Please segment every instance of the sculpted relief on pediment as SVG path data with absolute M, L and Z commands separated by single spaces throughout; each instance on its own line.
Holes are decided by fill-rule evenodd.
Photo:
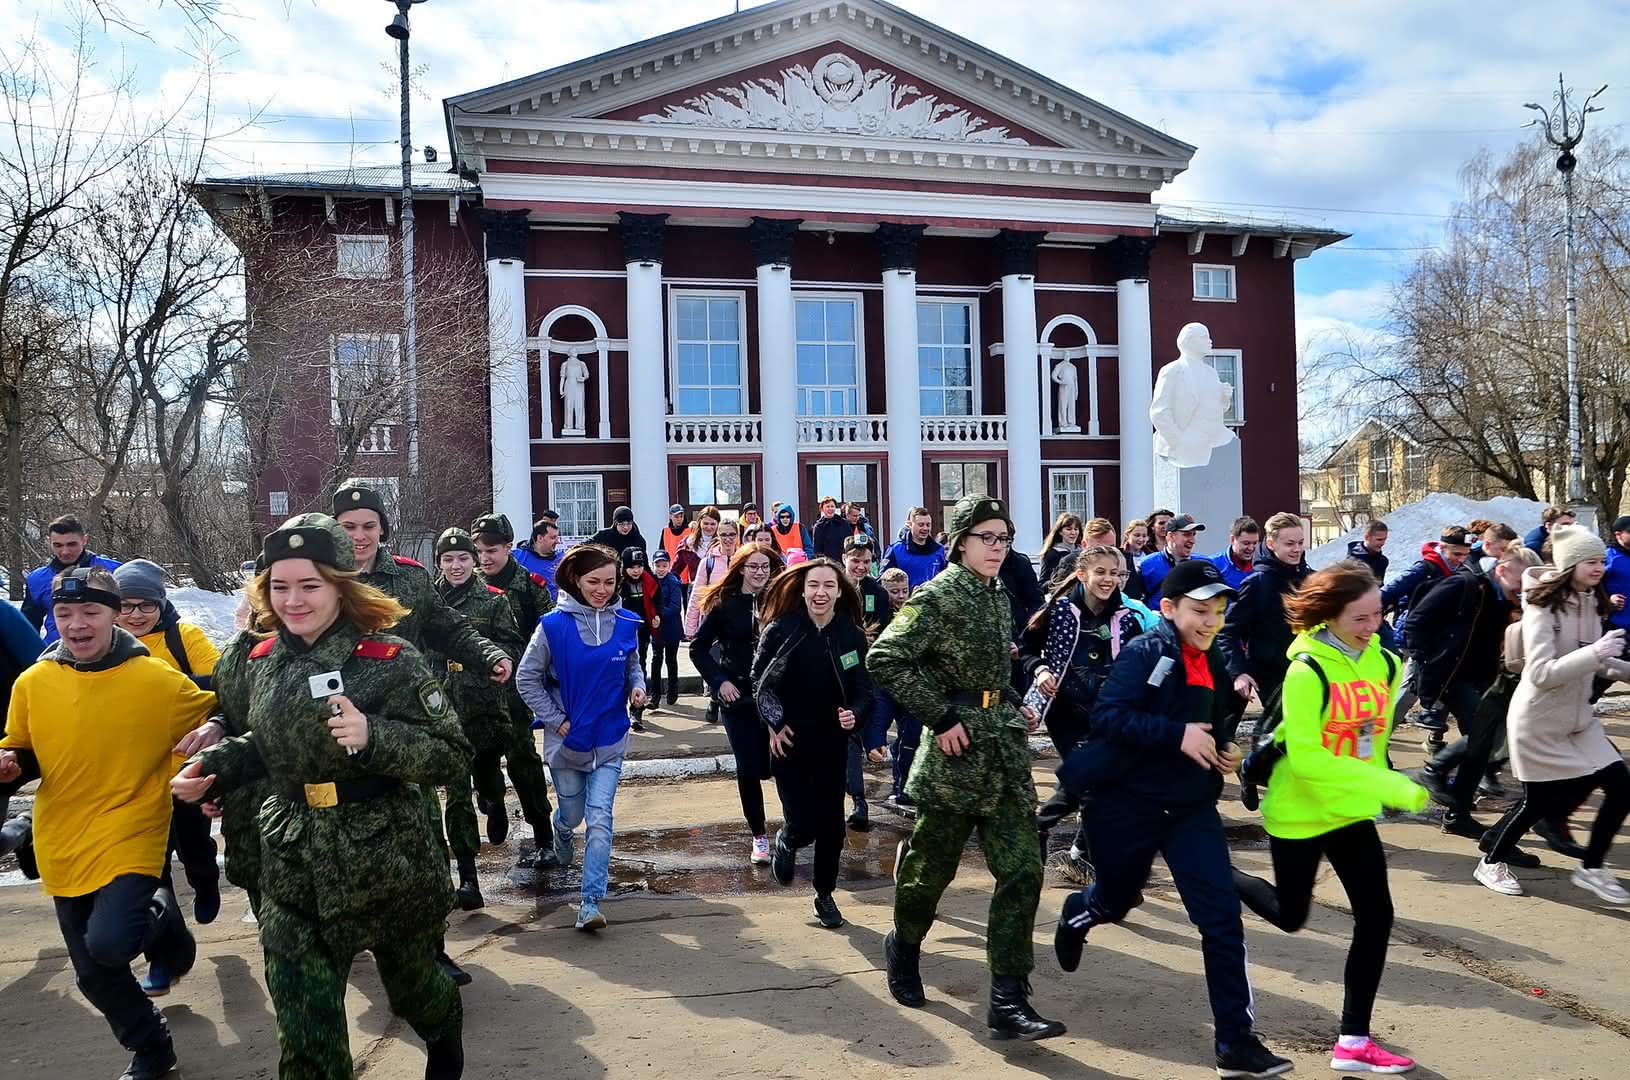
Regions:
M 894 73 L 877 69 L 867 70 L 847 54 L 836 52 L 825 55 L 810 69 L 798 64 L 782 71 L 780 80 L 764 78 L 710 92 L 639 118 L 641 122 L 800 132 L 836 131 L 891 138 L 927 139 L 962 143 L 1027 145 L 1026 140 L 1009 135 L 1007 128 L 988 126 L 987 120 L 901 82 Z

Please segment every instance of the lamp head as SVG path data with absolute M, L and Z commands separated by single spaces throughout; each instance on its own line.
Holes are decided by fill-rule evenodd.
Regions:
M 386 26 L 386 33 L 391 37 L 397 40 L 407 40 L 410 35 L 409 23 L 405 10 L 397 14 L 390 25 Z

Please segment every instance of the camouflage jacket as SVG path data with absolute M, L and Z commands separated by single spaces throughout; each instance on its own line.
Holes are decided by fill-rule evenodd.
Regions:
M 429 574 L 423 566 L 410 560 L 401 561 L 382 545 L 377 551 L 372 570 L 357 579 L 384 592 L 409 609 L 409 614 L 389 630 L 421 651 L 438 654 L 476 671 L 489 672 L 505 655 L 504 651 L 483 637 L 458 614 L 446 606 L 437 595 Z
M 250 649 L 251 691 L 246 734 L 224 740 L 194 757 L 215 778 L 210 793 L 226 796 L 264 778 L 273 790 L 258 813 L 261 838 L 261 938 L 265 948 L 290 954 L 322 942 L 340 956 L 441 925 L 452 902 L 446 860 L 425 820 L 420 786 L 453 784 L 470 766 L 472 751 L 446 693 L 411 644 L 386 634 L 367 634 L 342 620 L 311 648 L 280 633 Z M 311 697 L 310 677 L 337 670 L 343 678 L 345 695 L 369 718 L 369 743 L 359 754 L 349 756 L 328 731 L 326 702 Z M 366 778 L 400 781 L 371 797 L 319 808 L 308 806 L 302 786 Z
M 496 574 L 487 578 L 488 583 L 504 590 L 520 634 L 522 653 L 536 630 L 541 617 L 554 609 L 555 601 L 549 589 L 549 582 L 540 575 L 525 568 L 511 555 L 505 567 Z M 508 702 L 513 722 L 529 729 L 533 714 L 521 698 L 513 680 L 509 682 Z
M 464 668 L 432 652 L 433 669 L 438 676 L 443 676 L 466 735 L 476 750 L 496 749 L 503 745 L 512 719 L 510 698 L 514 691 L 512 685 L 492 683 L 489 672 Z M 440 599 L 450 608 L 459 613 L 475 631 L 500 648 L 513 660 L 517 660 L 524 646 L 503 590 L 487 584 L 477 573 L 462 585 L 455 587 L 438 577 L 436 587 Z
M 273 790 L 268 779 L 248 783 L 218 799 L 222 809 L 221 830 L 225 845 L 225 874 L 229 881 L 247 890 L 259 890 L 260 844 L 258 816 L 261 805 Z M 243 736 L 249 731 L 249 715 L 253 685 L 248 654 L 263 638 L 250 631 L 241 631 L 229 641 L 216 664 L 214 685 L 227 736 Z
M 1017 712 L 1016 694 L 1009 690 L 1011 617 L 1006 591 L 998 579 L 987 584 L 959 564 L 955 564 L 916 590 L 872 646 L 865 661 L 872 678 L 908 712 L 939 733 L 961 722 L 971 742 L 959 757 L 948 756 L 926 735 L 907 782 L 907 793 L 920 804 L 980 816 L 1017 803 L 1034 809 L 1035 795 L 1025 723 Z M 990 707 L 948 700 L 954 694 L 965 698 L 981 691 L 998 692 Z

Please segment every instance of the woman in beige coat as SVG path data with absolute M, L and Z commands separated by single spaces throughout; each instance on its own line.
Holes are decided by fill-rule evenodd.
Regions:
M 1496 840 L 1473 874 L 1486 887 L 1509 896 L 1524 892 L 1504 860 L 1528 829 L 1540 820 L 1567 813 L 1598 788 L 1604 796 L 1583 858 L 1572 883 L 1615 905 L 1630 904 L 1630 895 L 1602 865 L 1612 839 L 1630 811 L 1630 769 L 1596 717 L 1591 701 L 1593 682 L 1599 676 L 1630 680 L 1630 665 L 1623 661 L 1624 631 L 1603 632 L 1604 618 L 1613 610 L 1601 582 L 1605 573 L 1605 545 L 1593 532 L 1573 525 L 1551 530 L 1554 568 L 1532 567 L 1524 573 L 1524 607 L 1520 625 L 1523 672 L 1507 717 L 1512 770 L 1524 786 L 1524 799 L 1495 826 Z

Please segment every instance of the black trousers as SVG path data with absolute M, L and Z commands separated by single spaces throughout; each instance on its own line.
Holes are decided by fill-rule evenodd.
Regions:
M 161 1049 L 171 1038 L 166 1021 L 142 990 L 131 968 L 132 959 L 144 953 L 162 957 L 186 931 L 168 893 L 160 893 L 161 879 L 145 875 L 121 875 L 97 891 L 83 896 L 54 898 L 55 910 L 79 989 L 108 1022 L 119 1043 L 131 1053 Z
M 1046 835 L 1071 813 L 1081 811 L 1080 801 L 1068 793 L 1063 784 L 1059 784 L 1051 795 L 1040 807 L 1037 814 L 1037 827 L 1042 839 L 1042 859 L 1047 857 Z M 1085 739 L 1086 725 L 1060 716 L 1048 728 L 1048 734 L 1062 762 Z M 1072 845 L 1090 858 L 1085 817 L 1082 813 Z M 1056 703 L 1049 712 L 1049 719 L 1063 706 Z
M 1292 934 L 1302 928 L 1309 913 L 1316 876 L 1321 859 L 1327 858 L 1346 891 L 1354 918 L 1354 932 L 1347 956 L 1344 977 L 1345 992 L 1340 1035 L 1369 1036 L 1373 1007 L 1385 963 L 1394 914 L 1383 848 L 1374 821 L 1362 821 L 1319 836 L 1292 840 L 1270 837 L 1275 883 L 1234 869 L 1235 886 L 1244 904 L 1269 923 Z
M 778 841 L 795 850 L 814 844 L 813 884 L 818 895 L 831 893 L 836 886 L 846 833 L 845 808 L 847 739 L 837 745 L 811 747 L 802 754 L 775 762 L 774 768 L 777 791 L 782 804 L 784 823 Z
M 1438 699 L 1455 718 L 1467 741 L 1450 787 L 1456 809 L 1464 813 L 1471 810 L 1476 798 L 1478 786 L 1486 771 L 1493 752 L 1505 734 L 1506 708 L 1479 709 L 1487 686 L 1458 682 L 1450 685 Z M 1444 764 L 1452 762 L 1450 757 Z
M 1496 839 L 1487 856 L 1489 862 L 1503 862 L 1527 831 L 1537 822 L 1566 816 L 1599 787 L 1603 792 L 1603 800 L 1592 829 L 1581 866 L 1592 869 L 1601 867 L 1611 842 L 1630 811 L 1630 767 L 1621 759 L 1592 774 L 1556 781 L 1524 782 L 1524 799 L 1509 811 L 1495 827 Z
M 217 861 L 217 847 L 211 832 L 211 822 L 198 805 L 172 799 L 173 803 L 169 839 L 169 854 L 180 859 L 188 884 L 196 891 L 219 887 L 220 870 Z M 167 861 L 163 878 L 167 884 L 170 878 L 170 868 Z
M 678 653 L 680 642 L 676 641 L 670 642 L 654 641 L 652 647 L 650 661 L 650 700 L 653 705 L 664 699 L 664 682 L 662 671 L 665 662 L 667 670 L 667 702 L 672 705 L 677 699 L 679 689 L 678 666 Z
M 720 713 L 736 765 L 735 773 L 739 796 L 746 824 L 754 837 L 765 835 L 767 825 L 762 783 L 771 775 L 768 729 L 761 720 L 752 700 L 743 695 L 735 703 L 719 705 Z

